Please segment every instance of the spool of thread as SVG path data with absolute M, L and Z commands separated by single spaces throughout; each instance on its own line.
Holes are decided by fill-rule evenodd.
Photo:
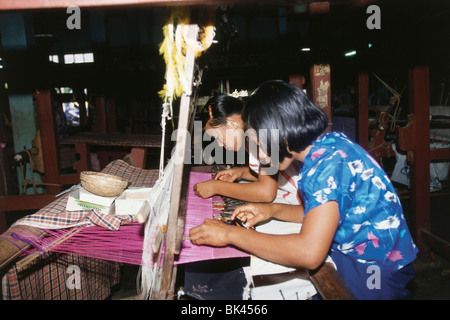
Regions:
M 26 150 L 24 150 L 19 152 L 14 155 L 14 161 L 16 161 L 18 163 L 23 163 L 21 164 L 28 163 L 30 160 L 30 153 Z

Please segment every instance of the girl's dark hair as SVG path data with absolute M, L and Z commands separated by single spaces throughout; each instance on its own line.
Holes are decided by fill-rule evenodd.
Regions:
M 220 95 L 214 96 L 208 100 L 200 115 L 201 120 L 204 127 L 209 120 L 211 127 L 217 127 L 226 124 L 227 117 L 237 114 L 241 115 L 244 107 L 244 103 L 240 99 L 230 96 L 224 94 Z M 212 118 L 209 112 L 209 106 L 211 106 L 211 110 Z
M 280 163 L 286 157 L 292 157 L 288 150 L 298 152 L 303 150 L 325 131 L 328 125 L 328 119 L 325 113 L 310 100 L 310 99 L 301 89 L 294 85 L 280 80 L 273 80 L 262 83 L 249 98 L 243 113 L 243 117 L 247 128 L 253 128 L 256 132 L 261 147 L 270 155 L 271 150 L 271 129 L 279 129 L 278 139 L 279 155 Z

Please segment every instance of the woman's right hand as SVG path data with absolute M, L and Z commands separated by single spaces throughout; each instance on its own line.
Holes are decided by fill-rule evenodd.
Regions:
M 235 167 L 235 168 L 228 169 L 218 172 L 215 177 L 215 180 L 219 180 L 227 182 L 233 182 L 238 180 L 242 178 L 243 174 L 243 170 L 239 167 Z
M 258 223 L 268 220 L 273 217 L 275 211 L 275 207 L 270 203 L 250 203 L 237 207 L 233 212 L 231 218 L 232 220 L 236 217 L 245 223 L 246 228 L 252 228 Z

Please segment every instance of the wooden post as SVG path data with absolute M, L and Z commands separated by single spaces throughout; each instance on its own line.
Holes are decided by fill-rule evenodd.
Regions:
M 78 153 L 80 158 L 76 166 L 77 173 L 78 175 L 83 171 L 91 170 L 90 155 L 90 149 L 88 144 L 84 143 L 75 143 L 75 147 L 76 153 Z
M 431 225 L 430 212 L 430 134 L 429 122 L 430 108 L 429 83 L 429 67 L 414 67 L 409 72 L 409 89 L 410 113 L 414 114 L 415 124 L 414 137 L 410 137 L 414 140 L 414 151 L 410 152 L 411 159 L 410 164 L 410 177 L 411 209 L 413 229 L 416 242 L 423 257 L 427 250 L 421 244 L 420 233 L 420 229 L 429 230 Z
M 295 75 L 290 75 L 289 80 L 289 82 L 297 86 L 301 89 L 303 89 L 305 84 L 305 77 L 303 75 L 297 74 L 293 74 Z
M 358 144 L 362 147 L 367 150 L 368 148 L 368 136 L 369 132 L 368 121 L 369 94 L 369 78 L 367 72 L 363 72 L 358 74 L 358 119 L 357 123 L 358 133 Z
M 57 145 L 58 147 L 57 139 L 55 117 L 51 94 L 49 90 L 39 91 L 35 93 L 36 105 L 41 137 L 42 152 L 45 172 L 43 180 L 45 183 L 58 184 L 60 183 L 59 178 L 60 174 L 59 169 L 59 154 L 57 151 Z M 47 193 L 53 194 L 61 192 L 62 188 L 58 186 L 48 185 L 46 187 Z
M 93 126 L 93 131 L 105 133 L 107 132 L 107 125 L 106 112 L 105 97 L 103 96 L 98 96 L 97 98 L 96 96 L 95 110 L 96 118 L 95 123 Z
M 171 194 L 169 214 L 167 225 L 167 230 L 161 282 L 159 295 L 158 299 L 172 299 L 174 292 L 174 282 L 176 274 L 176 266 L 174 266 L 174 256 L 177 252 L 181 239 L 179 229 L 184 227 L 184 221 L 180 222 L 180 212 L 185 212 L 185 201 L 181 202 L 181 196 L 186 189 L 187 185 L 187 181 L 183 178 L 187 172 L 184 170 L 186 149 L 188 144 L 187 134 L 189 126 L 190 104 L 190 95 L 185 92 L 181 96 L 177 137 L 175 151 L 173 179 Z M 186 54 L 186 63 L 185 72 L 189 79 L 188 83 L 192 84 L 193 71 L 195 56 L 195 51 L 190 47 Z M 196 25 L 189 25 L 188 36 L 191 40 L 197 39 L 199 27 Z
M 106 114 L 107 122 L 107 128 L 108 132 L 112 133 L 117 131 L 116 125 L 117 127 L 116 112 L 116 108 L 115 99 L 111 98 L 109 98 L 107 102 L 107 116 Z
M 329 125 L 326 132 L 330 132 L 332 124 L 331 97 L 331 87 L 330 68 L 330 64 L 313 64 L 310 69 L 311 79 L 311 92 L 310 94 L 313 102 L 325 112 L 327 116 L 329 121 Z

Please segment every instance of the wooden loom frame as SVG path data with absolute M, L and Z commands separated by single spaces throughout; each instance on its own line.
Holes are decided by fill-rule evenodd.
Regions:
M 164 243 L 165 247 L 160 289 L 152 298 L 157 299 L 171 299 L 174 295 L 175 281 L 177 268 L 174 264 L 175 255 L 180 253 L 185 221 L 186 197 L 181 196 L 187 194 L 187 183 L 181 183 L 188 180 L 189 169 L 190 165 L 185 163 L 185 158 L 186 150 L 191 141 L 187 139 L 186 133 L 190 132 L 192 117 L 195 112 L 195 107 L 191 109 L 191 94 L 189 95 L 183 91 L 180 102 L 179 114 L 175 150 L 175 161 L 173 171 L 173 179 L 170 202 L 169 213 L 167 224 L 167 232 Z M 186 61 L 185 72 L 188 82 L 192 87 L 195 59 L 195 52 L 192 48 L 188 48 L 186 54 Z M 189 25 L 188 36 L 192 41 L 197 39 L 199 27 L 196 25 Z

